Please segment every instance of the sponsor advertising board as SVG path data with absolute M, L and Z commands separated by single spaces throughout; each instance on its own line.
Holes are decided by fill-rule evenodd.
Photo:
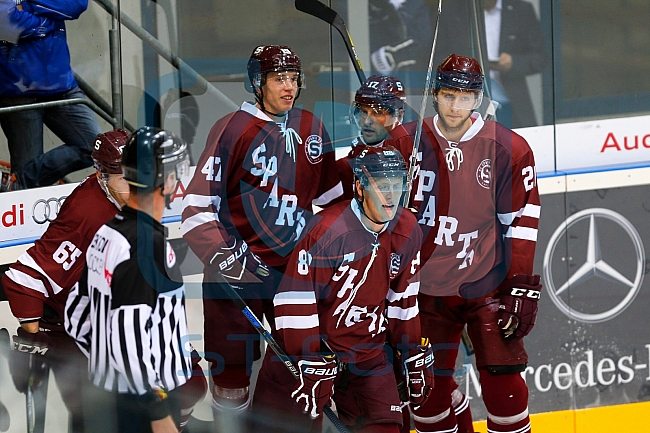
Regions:
M 525 340 L 530 359 L 526 371 L 522 373 L 530 390 L 529 408 L 532 413 L 613 405 L 650 400 L 650 337 L 647 331 L 647 317 L 650 310 L 650 278 L 645 278 L 648 271 L 647 249 L 650 244 L 650 205 L 649 184 L 633 186 L 543 195 L 535 268 L 535 272 L 542 275 L 543 290 L 536 327 Z M 487 414 L 479 396 L 481 392 L 478 371 L 470 365 L 472 357 L 459 360 L 458 380 L 462 389 L 472 398 L 472 410 L 476 419 L 484 419 Z

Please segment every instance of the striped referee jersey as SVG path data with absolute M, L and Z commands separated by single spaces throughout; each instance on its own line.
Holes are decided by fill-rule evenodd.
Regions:
M 87 252 L 86 265 L 78 285 L 73 288 L 67 301 L 65 312 L 65 328 L 89 359 L 89 376 L 94 385 L 108 391 L 146 396 L 153 399 L 161 390 L 170 391 L 184 384 L 191 375 L 190 350 L 184 350 L 188 334 L 186 318 L 184 286 L 174 250 L 166 239 L 164 226 L 145 213 L 126 207 L 117 216 L 98 230 Z

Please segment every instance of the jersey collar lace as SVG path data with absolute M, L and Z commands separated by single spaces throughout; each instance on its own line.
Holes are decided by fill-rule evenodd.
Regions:
M 475 137 L 482 128 L 484 124 L 484 122 L 479 112 L 475 112 L 471 114 L 472 125 L 465 133 L 458 143 L 448 141 L 440 130 L 437 124 L 438 116 L 437 114 L 433 120 L 433 124 L 438 135 L 447 141 L 447 148 L 444 148 L 447 167 L 450 172 L 455 170 L 456 168 L 460 169 L 460 166 L 463 161 L 463 152 L 459 145 L 463 142 L 468 141 Z M 457 162 L 457 168 L 454 162 L 454 156 Z

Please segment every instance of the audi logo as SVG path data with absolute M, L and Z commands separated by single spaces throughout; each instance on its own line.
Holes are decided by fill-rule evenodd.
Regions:
M 42 224 L 53 221 L 57 216 L 63 202 L 68 196 L 63 196 L 59 198 L 40 199 L 35 202 L 32 209 L 32 219 L 38 224 Z

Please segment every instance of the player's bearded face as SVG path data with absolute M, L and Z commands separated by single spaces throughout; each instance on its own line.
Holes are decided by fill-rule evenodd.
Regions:
M 437 100 L 439 118 L 442 128 L 449 131 L 453 131 L 462 128 L 471 116 L 473 109 L 477 108 L 478 98 L 474 92 L 467 92 L 451 89 L 442 89 L 433 97 Z
M 266 81 L 263 87 L 263 100 L 265 109 L 273 113 L 282 113 L 290 110 L 293 106 L 298 91 L 299 75 L 296 71 L 287 71 L 285 72 L 269 72 L 266 77 Z
M 404 188 L 403 177 L 384 177 L 376 179 L 369 179 L 369 184 L 364 190 L 364 195 L 363 206 L 366 213 L 372 220 L 382 222 L 387 222 L 393 219 L 396 213 Z

